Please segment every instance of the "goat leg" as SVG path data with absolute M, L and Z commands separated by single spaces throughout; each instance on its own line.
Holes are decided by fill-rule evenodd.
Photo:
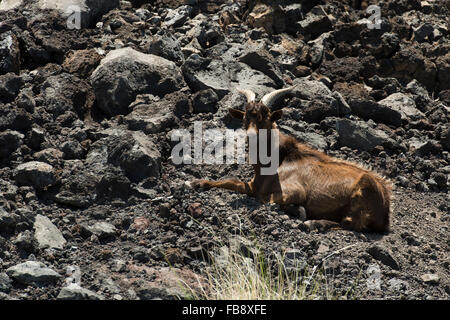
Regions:
M 230 190 L 249 195 L 252 195 L 252 191 L 251 188 L 250 183 L 246 183 L 236 179 L 230 179 L 214 181 L 204 180 L 194 180 L 186 183 L 187 186 L 195 189 L 199 189 L 208 190 L 212 188 L 220 188 Z
M 337 230 L 342 229 L 341 225 L 338 223 L 334 221 L 326 220 L 322 219 L 320 220 L 309 220 L 305 221 L 305 225 L 307 226 L 310 231 L 318 231 L 322 232 L 327 231 L 331 229 L 333 230 Z

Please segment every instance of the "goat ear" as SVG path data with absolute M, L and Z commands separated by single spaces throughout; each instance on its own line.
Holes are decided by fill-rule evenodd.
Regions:
M 229 111 L 230 115 L 234 118 L 242 120 L 244 116 L 244 112 L 236 109 L 230 108 Z
M 282 116 L 283 112 L 282 109 L 278 109 L 280 110 L 277 110 L 271 113 L 270 118 L 271 121 L 273 122 L 279 120 Z

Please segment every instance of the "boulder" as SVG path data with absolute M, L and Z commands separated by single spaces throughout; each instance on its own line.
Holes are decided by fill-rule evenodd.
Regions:
M 342 119 L 337 121 L 336 126 L 337 131 L 339 136 L 338 138 L 341 145 L 360 150 L 369 151 L 373 150 L 376 146 L 383 145 L 391 146 L 395 144 L 393 140 L 389 138 L 387 134 L 383 131 L 371 128 L 368 124 L 362 121 L 352 121 L 348 119 Z
M 402 114 L 398 110 L 392 109 L 386 106 L 371 100 L 355 99 L 350 99 L 349 104 L 353 114 L 357 115 L 362 118 L 366 120 L 371 119 L 379 123 L 383 123 L 388 125 L 401 126 L 401 120 Z
M 168 128 L 173 127 L 176 123 L 176 118 L 191 111 L 189 95 L 182 92 L 178 92 L 167 95 L 161 99 L 152 95 L 146 94 L 137 96 L 136 100 L 130 105 L 130 109 L 134 110 L 124 118 L 124 121 L 130 130 L 142 131 L 147 134 L 152 133 L 162 132 Z
M 239 57 L 239 61 L 243 62 L 252 68 L 259 71 L 263 73 L 269 77 L 275 82 L 277 86 L 283 86 L 284 82 L 282 76 L 282 74 L 278 68 L 275 59 L 270 55 L 268 51 L 263 48 L 264 47 L 258 46 L 260 47 L 252 47 L 248 49 Z
M 386 98 L 378 102 L 380 105 L 385 106 L 393 110 L 397 111 L 401 114 L 401 118 L 405 120 L 416 120 L 423 119 L 425 116 L 421 111 L 416 108 L 415 102 L 413 98 L 409 95 L 402 93 L 393 93 Z
M 123 130 L 112 129 L 103 131 L 107 136 L 95 143 L 92 147 L 90 152 L 87 157 L 87 165 L 92 167 L 90 170 L 98 171 L 94 168 L 98 166 L 100 175 L 104 169 L 105 161 L 111 164 L 119 167 L 123 169 L 127 177 L 131 180 L 137 182 L 149 177 L 159 177 L 161 167 L 160 160 L 161 156 L 155 144 L 144 134 L 140 132 L 131 132 Z M 102 157 L 104 146 L 106 146 L 106 152 L 104 160 L 96 159 L 95 154 Z
M 65 17 L 69 17 L 75 13 L 79 13 L 80 17 L 80 28 L 84 28 L 92 26 L 100 19 L 103 15 L 111 10 L 119 7 L 120 1 L 118 0 L 54 0 L 50 1 L 46 0 L 39 0 L 38 4 L 41 9 L 47 9 L 58 10 Z
M 185 86 L 182 74 L 176 64 L 164 58 L 151 54 L 145 54 L 128 47 L 110 51 L 107 56 L 100 63 L 91 76 L 91 83 L 94 89 L 99 108 L 109 116 L 129 113 L 129 106 L 135 99 L 138 94 L 146 93 L 161 96 L 179 90 Z
M 197 54 L 193 54 L 188 57 L 182 67 L 183 73 L 188 84 L 192 91 L 196 92 L 202 90 L 210 89 L 214 90 L 220 99 L 221 99 L 236 87 L 240 87 L 254 91 L 257 95 L 266 93 L 272 90 L 271 88 L 276 87 L 276 83 L 269 77 L 260 71 L 251 68 L 247 65 L 229 57 L 230 52 L 225 52 L 221 54 L 221 58 L 213 59 L 202 58 Z
M 57 75 L 53 75 L 47 78 L 42 85 L 41 89 L 44 109 L 55 117 L 55 118 L 69 111 L 73 112 L 83 119 L 86 112 L 89 111 L 94 101 L 94 95 L 90 86 L 85 80 L 82 80 L 74 75 L 66 73 L 64 73 Z
M 51 186 L 55 184 L 57 180 L 54 170 L 52 166 L 46 163 L 36 161 L 33 161 L 20 164 L 15 170 L 14 176 L 16 181 L 19 185 L 26 185 L 35 187 L 37 189 L 42 189 Z
M 148 48 L 148 53 L 163 57 L 164 58 L 174 62 L 180 65 L 184 62 L 184 56 L 181 49 L 180 44 L 177 38 L 170 33 L 166 32 L 167 33 L 157 34 L 153 37 L 151 42 Z

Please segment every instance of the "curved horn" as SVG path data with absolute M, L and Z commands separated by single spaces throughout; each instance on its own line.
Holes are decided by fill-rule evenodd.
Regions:
M 290 92 L 294 87 L 288 87 L 290 88 L 281 89 L 273 91 L 267 94 L 261 99 L 261 103 L 268 107 L 270 107 L 273 102 L 277 99 L 285 94 Z
M 249 103 L 255 101 L 255 98 L 256 96 L 254 92 L 250 90 L 237 88 L 237 91 L 246 96 L 248 104 Z

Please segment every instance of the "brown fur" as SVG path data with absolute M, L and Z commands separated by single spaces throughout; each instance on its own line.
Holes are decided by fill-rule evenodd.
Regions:
M 280 133 L 280 162 L 276 175 L 260 175 L 261 164 L 254 164 L 255 175 L 250 182 L 243 182 L 236 179 L 215 181 L 197 180 L 191 182 L 192 186 L 205 189 L 214 188 L 222 188 L 239 192 L 258 198 L 263 202 L 276 203 L 283 205 L 300 205 L 305 207 L 308 219 L 313 220 L 305 223 L 311 227 L 319 225 L 324 228 L 340 227 L 357 231 L 366 231 L 385 232 L 389 231 L 390 199 L 391 192 L 389 183 L 375 173 L 350 162 L 336 159 L 299 142 L 295 138 Z M 232 116 L 243 120 L 245 128 L 253 127 L 257 129 L 277 129 L 275 121 L 281 117 L 280 110 L 271 113 L 269 109 L 260 103 L 251 102 L 247 104 L 245 113 L 234 109 L 229 110 Z

